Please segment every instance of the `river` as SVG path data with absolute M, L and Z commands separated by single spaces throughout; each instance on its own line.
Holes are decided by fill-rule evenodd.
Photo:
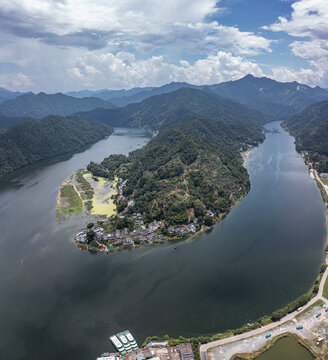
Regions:
M 112 136 L 101 141 L 80 153 L 25 168 L 0 180 L 0 320 L 0 359 L 94 359 L 102 352 L 113 350 L 107 337 L 118 331 L 129 329 L 140 343 L 148 335 L 192 336 L 211 333 L 241 326 L 275 310 L 307 291 L 316 277 L 323 258 L 325 243 L 325 209 L 318 189 L 309 175 L 301 157 L 296 153 L 292 138 L 276 122 L 265 125 L 266 140 L 250 154 L 246 164 L 251 180 L 251 189 L 247 197 L 211 232 L 183 242 L 170 243 L 109 254 L 94 254 L 80 250 L 72 244 L 72 235 L 88 221 L 80 215 L 57 225 L 55 219 L 56 196 L 61 182 L 77 169 L 86 165 L 90 160 L 99 161 L 111 153 L 126 153 L 142 145 L 148 139 L 141 130 L 116 129 Z

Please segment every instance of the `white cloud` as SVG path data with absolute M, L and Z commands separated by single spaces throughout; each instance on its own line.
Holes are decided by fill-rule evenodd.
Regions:
M 281 31 L 285 32 L 289 35 L 298 38 L 304 38 L 295 40 L 289 45 L 294 55 L 306 59 L 313 59 L 308 61 L 312 68 L 295 70 L 284 67 L 276 67 L 272 70 L 274 79 L 285 81 L 297 81 L 312 85 L 328 86 L 328 0 L 298 0 L 291 4 L 292 10 L 290 18 L 283 17 L 279 17 L 277 22 L 269 26 L 264 27 L 265 30 L 271 30 L 277 32 Z
M 114 48 L 131 47 L 143 51 L 150 51 L 164 46 L 196 53 L 219 49 L 231 52 L 237 55 L 255 55 L 263 51 L 270 51 L 270 45 L 271 41 L 251 32 L 242 32 L 236 27 L 219 25 L 216 21 L 209 23 L 203 20 L 208 16 L 218 11 L 216 0 L 143 0 L 92 0 L 67 0 L 63 1 L 43 0 L 2 0 L 0 7 L 0 28 L 4 32 L 10 32 L 15 35 L 21 37 L 38 39 L 46 43 L 61 46 L 69 46 L 86 47 L 90 49 L 96 49 L 105 48 L 107 44 Z

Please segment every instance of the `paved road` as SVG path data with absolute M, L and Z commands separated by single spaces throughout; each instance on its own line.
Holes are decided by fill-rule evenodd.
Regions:
M 201 345 L 200 352 L 201 360 L 207 360 L 207 351 L 212 348 L 230 343 L 248 338 L 268 331 L 291 320 L 294 316 L 300 314 L 297 310 L 289 314 L 283 318 L 281 320 L 260 328 L 246 333 L 220 340 Z M 327 299 L 323 298 L 323 288 L 328 275 L 328 266 L 322 278 L 319 288 L 318 294 L 304 306 L 302 312 L 305 310 L 317 301 L 320 300 L 324 301 L 327 305 Z M 326 258 L 326 262 L 328 261 Z

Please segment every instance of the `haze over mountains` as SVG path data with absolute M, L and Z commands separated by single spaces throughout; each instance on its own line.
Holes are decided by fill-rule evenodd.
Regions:
M 99 114 L 101 109 L 110 109 L 117 106 L 123 107 L 132 103 L 141 103 L 145 100 L 154 96 L 167 94 L 182 88 L 190 88 L 205 92 L 214 94 L 223 98 L 232 100 L 245 105 L 262 113 L 266 121 L 278 120 L 283 121 L 308 107 L 314 103 L 328 99 L 328 91 L 318 87 L 314 88 L 294 82 L 288 83 L 282 83 L 266 78 L 256 78 L 250 74 L 241 79 L 208 86 L 196 86 L 185 83 L 172 83 L 159 87 L 134 88 L 129 90 L 107 90 L 70 92 L 65 95 L 60 93 L 52 95 L 48 95 L 43 93 L 35 94 L 30 93 L 18 96 L 13 93 L 9 96 L 16 97 L 0 104 L 0 114 L 15 117 L 27 117 L 41 118 L 50 114 L 66 116 L 78 112 L 85 112 L 98 109 L 94 114 Z M 159 99 L 154 99 L 154 103 L 160 103 Z M 143 106 L 150 106 L 148 102 Z

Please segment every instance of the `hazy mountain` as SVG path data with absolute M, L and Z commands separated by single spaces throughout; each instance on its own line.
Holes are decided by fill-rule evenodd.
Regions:
M 145 92 L 149 91 L 153 89 L 153 87 L 146 87 L 142 88 L 138 87 L 136 87 L 129 90 L 122 89 L 120 90 L 110 90 L 106 89 L 94 91 L 86 90 L 77 91 L 73 91 L 65 93 L 66 95 L 78 98 L 89 97 L 97 97 L 104 100 L 109 100 L 134 95 L 140 92 Z
M 294 82 L 286 83 L 278 82 L 268 78 L 257 78 L 251 75 L 248 75 L 243 78 L 235 81 L 231 81 L 206 87 L 212 91 L 221 96 L 234 100 L 257 110 L 263 113 L 268 121 L 279 120 L 285 120 L 306 108 L 316 102 L 328 99 L 328 92 L 318 87 L 314 88 Z
M 310 160 L 314 163 L 316 169 L 320 172 L 328 172 L 328 101 L 324 101 L 315 104 L 309 107 L 300 113 L 291 118 L 284 123 L 285 126 L 295 138 L 296 147 L 298 151 L 308 151 Z
M 112 103 L 118 106 L 125 106 L 132 103 L 140 102 L 150 97 L 167 93 L 177 90 L 184 87 L 197 88 L 203 88 L 183 82 L 171 82 L 171 83 L 159 87 L 153 88 L 141 88 L 141 91 L 136 92 L 135 94 L 131 94 L 127 96 L 118 97 L 114 99 L 114 98 L 111 99 Z
M 95 142 L 111 134 L 113 130 L 108 126 L 96 121 L 87 119 L 77 116 L 71 117 L 49 116 L 40 120 L 29 120 L 17 126 L 12 127 L 0 135 L 0 176 L 26 165 L 42 160 L 66 153 L 80 150 L 82 147 Z
M 83 116 L 101 121 L 112 126 L 125 126 L 146 128 L 154 130 L 158 130 L 172 126 L 184 115 L 189 113 L 205 116 L 211 119 L 217 120 L 221 120 L 227 123 L 243 123 L 259 129 L 264 122 L 264 119 L 261 114 L 242 105 L 233 101 L 221 98 L 213 93 L 196 89 L 188 88 L 181 88 L 181 89 L 165 94 L 150 97 L 140 103 L 136 103 L 130 104 L 123 108 L 109 109 L 97 109 L 87 112 L 81 113 Z
M 6 100 L 15 98 L 23 94 L 24 93 L 18 92 L 13 92 L 4 88 L 1 88 L 0 86 L 0 103 L 1 103 Z
M 0 112 L 6 116 L 19 117 L 23 116 L 27 117 L 40 118 L 44 117 L 50 114 L 53 115 L 59 115 L 64 116 L 81 111 L 87 111 L 98 107 L 109 108 L 113 108 L 112 104 L 103 100 L 94 97 L 90 97 L 79 99 L 60 93 L 49 95 L 42 92 L 38 94 L 29 93 L 19 96 L 14 99 L 4 101 L 0 106 Z

